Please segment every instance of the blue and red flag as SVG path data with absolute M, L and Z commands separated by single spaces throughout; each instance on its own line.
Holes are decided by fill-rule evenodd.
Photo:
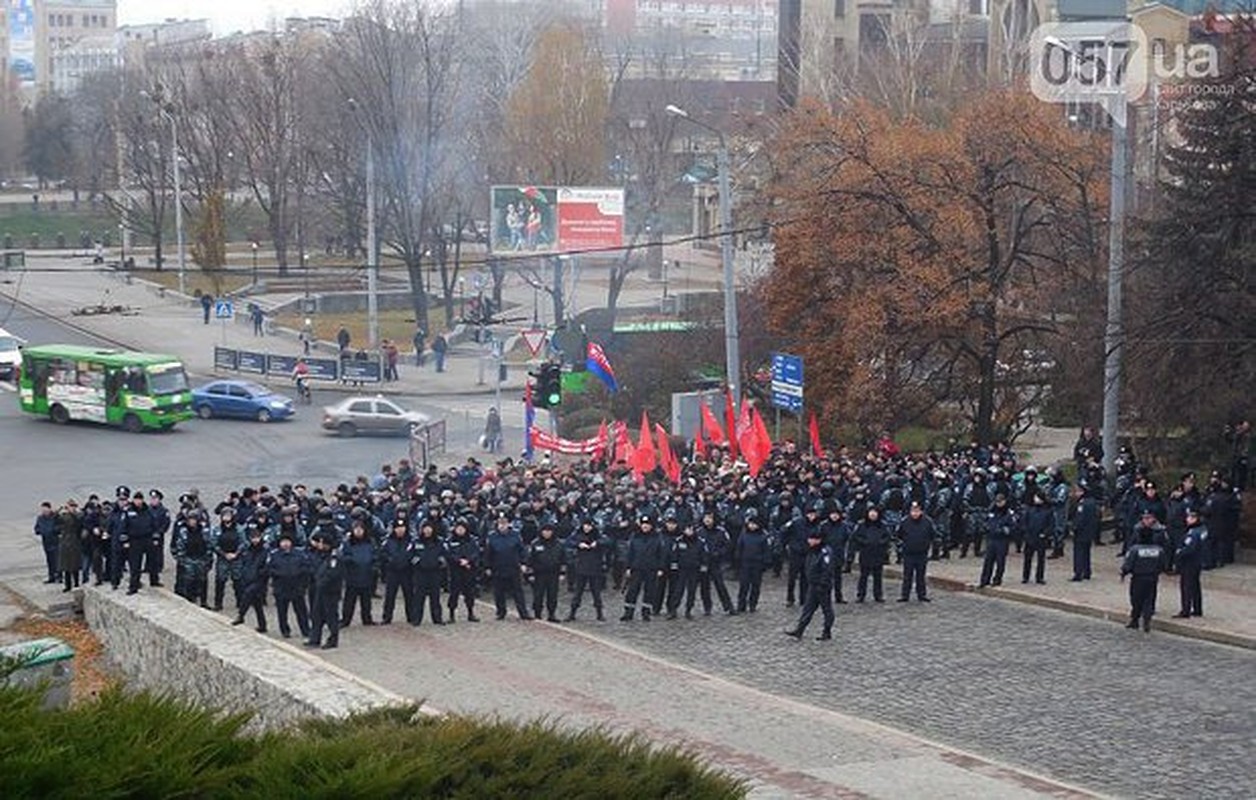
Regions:
M 525 406 L 524 443 L 524 460 L 528 462 L 532 462 L 534 455 L 534 450 L 532 436 L 532 429 L 535 418 L 535 411 L 532 399 L 532 388 L 530 383 L 525 384 L 524 402 Z
M 618 390 L 617 381 L 612 367 L 602 347 L 595 342 L 589 341 L 587 346 L 586 369 L 601 379 L 612 393 Z

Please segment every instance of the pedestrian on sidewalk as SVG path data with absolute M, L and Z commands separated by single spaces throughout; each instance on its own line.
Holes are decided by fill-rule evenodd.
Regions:
M 255 303 L 250 303 L 250 317 L 253 327 L 253 336 L 264 336 L 264 331 L 265 313 L 259 305 Z
M 337 332 L 336 339 L 338 345 L 338 349 L 343 353 L 348 351 L 351 340 L 351 336 L 346 327 L 342 325 Z
M 1135 534 L 1135 543 L 1128 547 L 1120 570 L 1122 582 L 1128 574 L 1132 576 L 1130 586 L 1131 618 L 1126 627 L 1137 630 L 1141 618 L 1143 632 L 1149 632 L 1151 619 L 1154 614 L 1159 576 L 1165 565 L 1165 547 L 1152 541 L 1153 532 L 1150 527 L 1140 527 Z
M 70 497 L 58 514 L 58 564 L 63 580 L 63 592 L 67 593 L 80 586 L 80 572 L 82 567 L 83 545 L 83 519 L 79 512 L 76 500 Z
M 488 412 L 483 437 L 483 446 L 489 453 L 496 453 L 500 450 L 502 435 L 502 424 L 499 411 L 496 407 L 491 407 Z
M 202 293 L 200 300 L 203 312 L 203 321 L 206 326 L 210 323 L 210 315 L 214 300 L 214 299 L 209 293 Z
M 313 331 L 312 322 L 309 318 L 305 318 L 302 329 L 299 334 L 299 338 L 302 344 L 303 351 L 303 355 L 308 356 L 310 355 L 313 338 Z
M 432 350 L 435 358 L 436 372 L 440 373 L 444 372 L 445 361 L 448 345 L 446 338 L 443 334 L 438 334 L 432 345 Z
M 390 339 L 384 339 L 383 343 L 381 348 L 384 362 L 384 380 L 394 382 L 399 380 L 398 366 L 399 350 L 396 344 Z
M 415 366 L 422 368 L 424 360 L 424 353 L 426 337 L 426 332 L 421 326 L 417 326 L 412 339 L 415 356 Z
M 59 562 L 59 523 L 51 502 L 45 501 L 40 504 L 39 512 L 34 524 L 34 533 L 40 539 L 45 555 L 47 574 L 46 584 L 54 584 L 60 581 Z

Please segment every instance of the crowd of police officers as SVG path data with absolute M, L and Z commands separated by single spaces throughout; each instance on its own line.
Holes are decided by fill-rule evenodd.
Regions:
M 408 461 L 327 491 L 298 484 L 240 489 L 216 501 L 189 490 L 168 510 L 162 492 L 118 487 L 112 500 L 42 507 L 34 527 L 48 555 L 49 581 L 110 583 L 117 590 L 126 576 L 128 593 L 161 584 L 168 533 L 178 595 L 220 611 L 229 585 L 238 625 L 252 612 L 259 631 L 266 631 L 270 596 L 281 636 L 291 637 L 293 620 L 308 646 L 337 647 L 340 629 L 359 618 L 362 625 L 392 624 L 400 600 L 406 623 L 440 625 L 478 621 L 476 599 L 489 590 L 498 621 L 512 610 L 522 619 L 575 620 L 588 596 L 597 620 L 605 620 L 608 588 L 623 602 L 620 620 L 709 616 L 717 606 L 728 615 L 756 612 L 765 572 L 784 577 L 787 605 L 802 605 L 801 617 L 788 634 L 800 638 L 816 610 L 823 612 L 822 640 L 831 638 L 834 602 L 884 600 L 883 567 L 893 558 L 905 573 L 898 601 L 928 602 L 925 573 L 931 559 L 980 558 L 980 586 L 1001 584 L 1011 548 L 1023 556 L 1021 581 L 1045 582 L 1045 560 L 1062 557 L 1067 536 L 1073 536 L 1072 581 L 1091 579 L 1091 548 L 1103 545 L 1102 531 L 1113 530 L 1131 580 L 1132 626 L 1154 613 L 1156 576 L 1169 569 L 1182 574 L 1182 616 L 1202 614 L 1199 572 L 1233 562 L 1239 510 L 1238 490 L 1217 472 L 1203 488 L 1185 474 L 1165 498 L 1129 453 L 1123 451 L 1112 491 L 1099 463 L 1102 455 L 1084 433 L 1077 449 L 1079 480 L 1071 484 L 1061 469 L 1020 468 L 1009 448 L 977 446 L 912 456 L 882 451 L 815 458 L 785 443 L 755 478 L 717 447 L 687 463 L 679 486 L 656 474 L 639 481 L 622 465 L 586 461 L 563 466 L 505 461 L 487 469 L 472 458 L 462 468 L 417 470 Z M 64 559 L 65 539 L 77 543 L 78 559 Z

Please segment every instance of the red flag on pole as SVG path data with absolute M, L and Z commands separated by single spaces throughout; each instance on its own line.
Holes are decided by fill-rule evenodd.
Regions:
M 816 458 L 823 458 L 823 451 L 817 418 L 814 411 L 810 411 L 809 427 L 811 443 L 814 454 Z
M 599 448 L 594 452 L 593 456 L 595 460 L 602 460 L 606 455 L 609 448 L 609 444 L 610 440 L 608 426 L 604 419 L 599 426 L 598 439 L 601 443 Z
M 707 448 L 703 436 L 702 428 L 701 427 L 695 432 L 694 447 L 694 452 L 695 456 L 699 456 L 705 459 L 707 455 Z
M 674 483 L 679 483 L 681 471 L 679 462 L 671 450 L 668 432 L 659 424 L 655 424 L 655 430 L 658 440 L 660 462 L 669 479 Z
M 620 421 L 616 421 L 613 426 L 615 429 L 614 450 L 616 463 L 624 463 L 630 466 L 634 465 L 634 448 L 629 436 L 626 423 Z
M 641 475 L 651 472 L 657 467 L 656 453 L 651 434 L 650 425 L 647 412 L 643 410 L 638 443 L 635 449 L 635 456 L 634 471 Z
M 772 444 L 770 435 L 762 418 L 756 407 L 752 411 L 752 422 L 756 436 L 756 444 L 759 449 L 758 453 L 761 463 L 769 460 L 771 453 Z
M 758 429 L 751 423 L 744 429 L 739 438 L 739 445 L 742 459 L 748 464 L 751 475 L 756 477 L 763 464 L 762 450 L 758 440 L 759 436 Z
M 716 416 L 705 403 L 701 403 L 701 421 L 700 434 L 703 435 L 714 444 L 719 445 L 724 444 L 726 440 L 725 434 Z
M 731 452 L 732 457 L 736 458 L 738 451 L 738 438 L 735 430 L 736 422 L 735 412 L 733 400 L 731 396 L 731 391 L 726 389 L 725 392 L 725 417 L 727 436 L 727 442 Z

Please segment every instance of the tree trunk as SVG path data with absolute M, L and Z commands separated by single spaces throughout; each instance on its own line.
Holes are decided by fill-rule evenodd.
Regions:
M 993 428 L 995 389 L 997 374 L 997 359 L 999 347 L 994 302 L 989 302 L 982 310 L 981 320 L 983 335 L 981 354 L 979 361 L 979 389 L 977 413 L 975 421 L 976 437 L 979 443 L 985 445 L 991 444 L 994 434 Z
M 434 338 L 429 322 L 427 295 L 424 291 L 423 282 L 423 268 L 421 256 L 415 256 L 411 250 L 405 255 L 406 266 L 411 288 L 411 298 L 417 326 L 428 333 L 429 340 Z

